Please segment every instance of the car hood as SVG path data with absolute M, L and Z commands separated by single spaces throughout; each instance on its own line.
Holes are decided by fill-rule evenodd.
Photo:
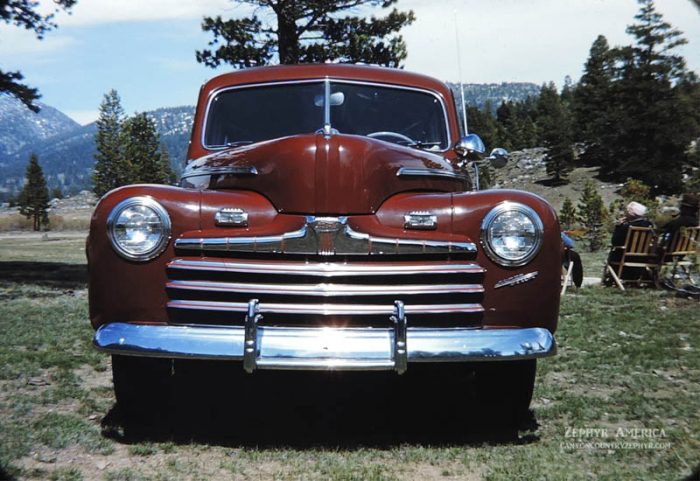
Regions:
M 183 180 L 194 179 L 201 175 L 210 175 L 207 186 L 211 189 L 235 189 L 255 191 L 269 198 L 279 212 L 325 215 L 340 215 L 374 213 L 386 199 L 397 193 L 411 191 L 455 192 L 464 190 L 468 181 L 457 173 L 449 161 L 439 155 L 362 136 L 310 134 L 286 137 L 222 151 L 190 162 L 183 176 Z

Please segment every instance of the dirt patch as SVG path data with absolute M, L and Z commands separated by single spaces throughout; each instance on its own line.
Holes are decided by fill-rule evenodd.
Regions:
M 84 365 L 73 371 L 79 380 L 81 388 L 89 392 L 98 389 L 112 389 L 112 383 L 111 364 L 108 359 L 106 369 L 102 371 L 98 371 L 92 366 L 88 365 Z
M 480 481 L 483 479 L 484 469 L 470 466 L 466 468 L 463 464 L 453 463 L 432 464 L 424 463 L 418 463 L 408 472 L 402 474 L 406 479 L 417 480 L 424 480 L 428 481 L 437 480 Z
M 545 149 L 538 148 L 512 152 L 509 157 L 509 163 L 501 170 L 495 171 L 497 187 L 524 190 L 544 197 L 558 212 L 567 196 L 576 206 L 587 181 L 593 181 L 602 197 L 606 206 L 620 197 L 617 192 L 621 185 L 602 181 L 597 177 L 598 173 L 598 167 L 579 167 L 572 170 L 568 177 L 568 183 L 557 185 L 551 185 L 551 177 L 546 172 L 546 165 L 544 161 Z

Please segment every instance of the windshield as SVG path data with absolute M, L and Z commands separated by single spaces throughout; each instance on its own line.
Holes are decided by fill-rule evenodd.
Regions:
M 354 83 L 314 81 L 304 83 L 280 84 L 224 90 L 215 96 L 209 106 L 203 139 L 205 147 L 212 148 L 240 145 L 292 135 L 323 131 L 324 125 L 338 133 L 367 136 L 399 144 L 434 150 L 446 150 L 449 142 L 443 104 L 437 96 L 427 92 L 389 86 Z M 329 115 L 324 111 L 327 97 L 329 101 Z

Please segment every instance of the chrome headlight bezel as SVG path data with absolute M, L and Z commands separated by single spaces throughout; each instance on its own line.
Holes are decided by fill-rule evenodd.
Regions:
M 150 197 L 145 196 L 129 197 L 122 201 L 113 208 L 108 217 L 107 222 L 107 233 L 114 251 L 125 259 L 143 262 L 151 260 L 157 257 L 166 249 L 171 237 L 171 229 L 172 225 L 168 213 L 162 205 Z M 116 223 L 122 213 L 126 210 L 136 206 L 143 206 L 153 211 L 159 219 L 161 223 L 161 235 L 158 241 L 152 248 L 145 252 L 139 253 L 131 252 L 119 243 L 115 234 Z
M 481 230 L 481 243 L 488 257 L 497 264 L 508 267 L 517 267 L 525 265 L 531 261 L 539 252 L 543 243 L 544 226 L 538 214 L 530 207 L 524 204 L 510 201 L 504 201 L 489 211 L 482 221 Z M 534 241 L 533 245 L 525 255 L 516 259 L 504 257 L 497 252 L 492 243 L 491 228 L 498 217 L 507 212 L 516 212 L 523 215 L 529 219 L 534 228 Z

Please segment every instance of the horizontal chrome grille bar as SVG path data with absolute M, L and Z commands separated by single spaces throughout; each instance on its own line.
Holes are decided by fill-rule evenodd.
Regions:
M 166 287 L 174 289 L 229 293 L 242 293 L 252 295 L 264 294 L 327 297 L 354 296 L 382 296 L 391 295 L 402 296 L 409 295 L 452 294 L 471 294 L 484 292 L 483 286 L 474 284 L 398 285 L 356 285 L 323 283 L 317 284 L 279 284 L 257 283 L 196 281 L 174 280 L 167 283 Z
M 259 310 L 261 314 L 270 313 L 283 314 L 355 316 L 360 315 L 393 315 L 393 305 L 352 304 L 314 304 L 300 303 L 296 304 L 284 303 L 260 303 Z M 240 302 L 224 302 L 185 300 L 173 300 L 167 303 L 167 307 L 173 309 L 180 309 L 210 311 L 221 311 L 243 313 L 248 311 L 248 303 Z M 479 304 L 427 304 L 419 305 L 413 304 L 405 306 L 406 315 L 415 314 L 439 314 L 462 313 L 476 313 L 483 312 L 483 307 Z
M 347 217 L 319 217 L 307 216 L 304 224 L 296 230 L 274 235 L 260 236 L 212 237 L 183 237 L 175 241 L 175 249 L 206 252 L 261 253 L 332 256 L 339 255 L 416 255 L 473 254 L 478 250 L 473 242 L 417 239 L 394 237 L 380 237 L 354 230 L 349 224 Z
M 291 275 L 301 275 L 319 277 L 374 276 L 393 276 L 443 274 L 483 274 L 486 270 L 477 264 L 467 263 L 436 263 L 423 262 L 414 265 L 391 263 L 354 263 L 350 264 L 326 262 L 313 263 L 280 261 L 270 261 L 266 262 L 234 260 L 230 261 L 224 261 L 181 259 L 175 259 L 168 264 L 168 268 L 174 269 L 204 271 L 256 274 Z

